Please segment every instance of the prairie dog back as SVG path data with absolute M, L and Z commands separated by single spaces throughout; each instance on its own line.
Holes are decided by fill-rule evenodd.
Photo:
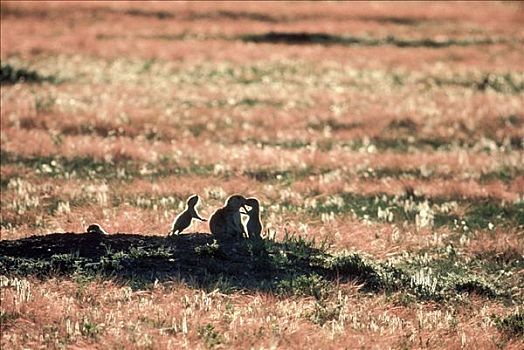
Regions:
M 211 233 L 220 238 L 242 238 L 244 231 L 241 220 L 240 213 L 240 208 L 245 205 L 246 199 L 240 195 L 232 195 L 226 201 L 225 206 L 218 209 L 215 212 L 211 217 L 209 223 Z

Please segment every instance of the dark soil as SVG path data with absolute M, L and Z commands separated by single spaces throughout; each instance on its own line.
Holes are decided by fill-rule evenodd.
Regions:
M 138 287 L 157 281 L 180 280 L 203 287 L 212 288 L 220 284 L 219 288 L 273 289 L 278 281 L 316 273 L 325 275 L 326 270 L 320 266 L 314 267 L 310 260 L 311 256 L 321 253 L 316 249 L 304 245 L 301 250 L 306 255 L 299 257 L 292 251 L 297 245 L 264 241 L 254 242 L 248 240 L 236 241 L 216 241 L 211 234 L 196 233 L 167 237 L 132 234 L 120 234 L 103 235 L 88 233 L 56 233 L 43 236 L 34 236 L 22 239 L 9 241 L 0 241 L 0 275 L 35 275 L 43 278 L 58 275 L 111 277 L 128 282 Z

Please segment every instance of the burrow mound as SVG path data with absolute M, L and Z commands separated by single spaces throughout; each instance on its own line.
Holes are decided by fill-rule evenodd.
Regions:
M 226 292 L 240 289 L 303 295 L 310 295 L 321 298 L 329 292 L 335 281 L 355 281 L 368 291 L 383 292 L 405 291 L 417 299 L 439 301 L 447 299 L 459 298 L 462 293 L 473 293 L 492 298 L 511 298 L 489 275 L 463 261 L 455 254 L 446 254 L 433 259 L 407 258 L 396 261 L 377 261 L 359 252 L 330 253 L 323 247 L 299 237 L 285 237 L 283 241 L 265 240 L 240 240 L 218 241 L 212 234 L 194 233 L 168 237 L 134 234 L 55 233 L 42 236 L 34 236 L 18 240 L 0 241 L 0 275 L 11 277 L 35 276 L 43 279 L 59 275 L 83 280 L 93 278 L 113 279 L 127 283 L 133 288 L 142 289 L 153 283 L 171 281 L 180 281 L 195 287 Z
M 108 235 L 103 235 L 88 233 L 54 233 L 41 236 L 32 236 L 24 239 L 0 241 L 0 274 L 20 276 L 34 275 L 44 278 L 56 275 L 75 275 L 112 277 L 130 282 L 137 285 L 176 279 L 202 286 L 211 286 L 222 283 L 232 288 L 269 289 L 281 280 L 314 274 L 326 275 L 327 269 L 311 264 L 311 257 L 317 254 L 324 254 L 320 250 L 303 244 L 300 248 L 295 244 L 264 241 L 255 242 L 247 240 L 237 241 L 218 241 L 210 234 L 194 233 L 168 237 L 121 233 Z

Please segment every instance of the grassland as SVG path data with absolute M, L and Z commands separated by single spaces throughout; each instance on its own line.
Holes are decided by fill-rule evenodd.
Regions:
M 1 2 L 1 206 L 0 229 L 1 346 L 6 349 L 41 348 L 251 348 L 338 349 L 342 348 L 517 349 L 524 347 L 524 55 L 524 9 L 520 3 L 217 3 Z M 205 223 L 193 223 L 189 234 L 165 240 L 171 222 L 193 192 L 201 195 L 200 213 L 206 218 L 233 192 L 260 198 L 265 235 L 264 242 L 216 242 Z M 111 235 L 100 237 L 83 233 L 90 223 L 99 222 Z

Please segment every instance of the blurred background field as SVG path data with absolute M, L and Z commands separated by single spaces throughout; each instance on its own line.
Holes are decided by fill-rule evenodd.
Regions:
M 202 289 L 178 280 L 133 286 L 114 278 L 26 274 L 2 271 L 2 345 L 8 348 L 42 347 L 233 348 L 521 348 L 523 343 L 524 259 L 524 8 L 520 2 L 459 3 L 235 2 L 1 2 L 1 240 L 11 240 L 59 232 L 83 232 L 89 223 L 98 222 L 108 231 L 163 237 L 188 196 L 197 192 L 201 198 L 200 213 L 207 218 L 233 192 L 258 197 L 262 204 L 262 222 L 278 243 L 292 237 L 335 254 L 346 251 L 370 262 L 366 268 L 410 277 L 394 289 L 363 290 L 368 275 L 359 273 L 360 279 L 330 283 L 315 275 L 257 290 L 220 283 Z M 189 231 L 208 232 L 207 224 L 195 222 Z

